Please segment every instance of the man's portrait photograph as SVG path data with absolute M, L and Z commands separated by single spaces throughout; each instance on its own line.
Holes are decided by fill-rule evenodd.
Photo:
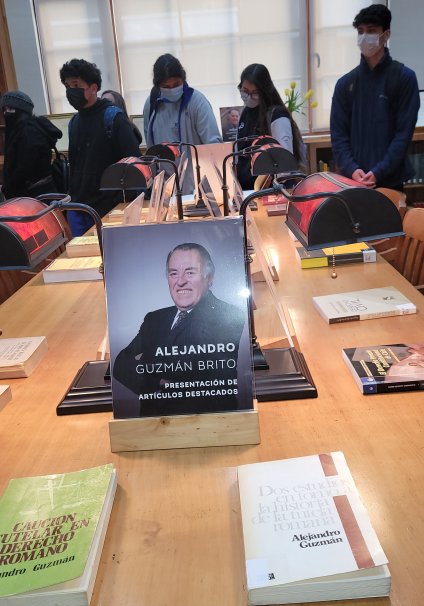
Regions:
M 109 227 L 103 230 L 105 278 L 106 285 L 114 417 L 121 418 L 245 410 L 253 407 L 251 348 L 243 221 L 241 216 L 215 220 Z

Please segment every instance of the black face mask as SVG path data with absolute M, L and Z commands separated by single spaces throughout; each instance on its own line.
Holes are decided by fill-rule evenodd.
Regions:
M 66 91 L 66 96 L 70 105 L 76 109 L 77 111 L 83 109 L 87 103 L 87 101 L 84 95 L 85 89 L 81 88 L 67 88 Z
M 6 128 L 8 131 L 14 128 L 15 124 L 17 123 L 20 117 L 20 113 L 16 111 L 15 113 L 4 112 L 4 117 Z

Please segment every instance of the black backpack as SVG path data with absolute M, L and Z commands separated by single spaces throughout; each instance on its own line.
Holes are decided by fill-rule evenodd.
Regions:
M 63 153 L 59 152 L 56 146 L 53 149 L 53 157 L 51 167 L 52 178 L 55 185 L 59 193 L 69 193 L 70 179 L 70 169 L 69 162 L 67 156 Z

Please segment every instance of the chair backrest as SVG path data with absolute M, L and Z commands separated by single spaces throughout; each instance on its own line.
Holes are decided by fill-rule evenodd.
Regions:
M 399 241 L 396 257 L 393 263 L 394 267 L 409 281 L 420 291 L 424 293 L 424 208 L 412 208 L 406 212 L 403 222 L 403 227 L 405 234 Z
M 370 242 L 373 246 L 382 257 L 392 264 L 394 263 L 401 238 L 398 237 L 394 238 L 386 238 Z M 397 190 L 386 188 L 377 188 L 377 191 L 383 194 L 395 205 L 403 219 L 407 210 L 406 201 L 406 194 Z

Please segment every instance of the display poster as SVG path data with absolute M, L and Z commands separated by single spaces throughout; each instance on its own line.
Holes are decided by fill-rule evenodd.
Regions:
M 234 141 L 237 139 L 238 127 L 241 113 L 243 109 L 243 106 L 230 106 L 228 107 L 223 107 L 219 108 L 220 114 L 222 136 L 224 142 L 229 141 Z
M 103 230 L 104 261 L 110 348 L 114 418 L 122 418 L 244 410 L 253 408 L 253 396 L 248 287 L 245 260 L 245 237 L 242 217 L 226 217 L 221 219 L 131 226 L 111 226 Z

